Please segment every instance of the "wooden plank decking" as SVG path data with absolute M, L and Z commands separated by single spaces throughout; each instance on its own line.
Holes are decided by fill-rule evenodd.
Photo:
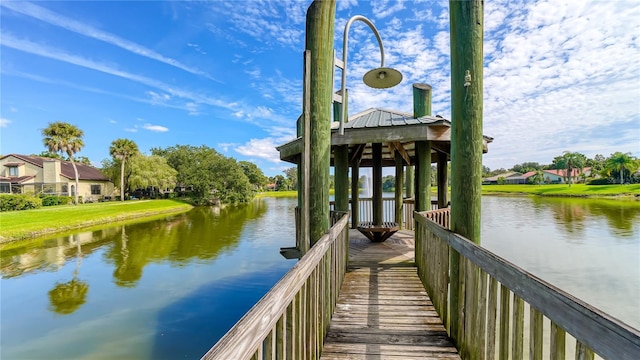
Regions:
M 371 242 L 355 230 L 350 230 L 349 264 L 346 275 L 324 344 L 321 359 L 460 359 L 457 351 L 446 334 L 445 329 L 418 277 L 413 257 L 414 251 L 413 233 L 402 231 L 396 233 L 385 242 L 377 243 Z

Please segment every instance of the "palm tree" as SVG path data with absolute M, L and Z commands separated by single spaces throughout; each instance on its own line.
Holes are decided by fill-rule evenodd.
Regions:
M 606 162 L 606 169 L 610 171 L 619 171 L 620 179 L 620 184 L 623 184 L 624 180 L 624 171 L 627 170 L 632 171 L 636 168 L 637 164 L 637 160 L 630 153 L 626 153 L 616 152 L 609 157 Z
M 53 122 L 46 128 L 42 130 L 43 142 L 48 151 L 52 153 L 63 153 L 67 155 L 73 167 L 75 175 L 75 204 L 78 204 L 79 177 L 77 168 L 73 158 L 73 155 L 79 152 L 84 145 L 82 138 L 84 135 L 83 131 L 74 125 L 64 122 Z
M 580 153 L 575 152 L 571 152 L 565 151 L 562 157 L 564 164 L 566 168 L 566 172 L 568 179 L 568 183 L 570 187 L 572 183 L 573 171 L 576 168 L 578 173 L 581 173 L 584 167 L 586 160 L 586 156 Z
M 133 156 L 137 155 L 139 151 L 137 144 L 133 141 L 129 139 L 118 139 L 113 141 L 109 149 L 111 156 L 121 161 L 120 182 L 120 197 L 121 201 L 124 201 L 124 192 L 125 188 L 124 179 L 125 162 Z
M 540 183 L 544 182 L 544 173 L 542 170 L 538 169 L 539 170 L 536 170 L 535 174 L 530 177 L 530 180 L 533 184 L 540 185 Z

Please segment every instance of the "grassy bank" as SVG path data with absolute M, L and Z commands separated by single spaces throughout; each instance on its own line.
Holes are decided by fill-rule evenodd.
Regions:
M 293 190 L 291 191 L 275 191 L 261 192 L 257 194 L 256 193 L 256 198 L 269 197 L 275 197 L 279 198 L 284 197 L 297 197 L 297 191 Z
M 571 186 L 564 184 L 553 184 L 551 185 L 486 185 L 482 186 L 482 194 L 488 195 L 505 194 L 524 194 L 544 196 L 575 197 L 615 197 L 640 198 L 640 184 L 622 185 L 595 185 L 575 184 Z
M 482 185 L 482 194 L 487 195 L 498 195 L 502 194 L 523 195 L 553 196 L 564 197 L 596 197 L 640 199 L 640 184 L 622 185 L 615 184 L 605 185 L 595 185 L 575 184 L 570 187 L 565 184 L 554 184 L 550 185 Z M 256 197 L 293 197 L 297 196 L 297 191 L 274 191 L 259 193 Z M 432 186 L 432 195 L 437 194 L 437 189 Z
M 162 214 L 178 213 L 190 210 L 192 206 L 179 201 L 171 200 L 139 200 L 141 201 L 111 202 L 75 205 L 55 206 L 31 210 L 6 212 L 0 213 L 0 243 L 29 238 L 47 234 L 61 232 L 85 227 Z

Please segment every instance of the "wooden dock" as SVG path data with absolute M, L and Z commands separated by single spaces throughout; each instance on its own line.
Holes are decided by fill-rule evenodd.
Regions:
M 348 268 L 331 321 L 322 352 L 321 359 L 327 360 L 336 359 L 460 359 L 457 349 L 453 345 L 418 276 L 414 260 L 414 247 L 413 232 L 399 231 L 383 243 L 374 243 L 355 230 L 350 230 L 349 259 Z

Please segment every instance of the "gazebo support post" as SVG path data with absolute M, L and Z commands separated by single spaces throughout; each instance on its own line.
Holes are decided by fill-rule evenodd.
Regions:
M 356 229 L 359 224 L 359 176 L 359 159 L 354 159 L 351 165 L 352 172 L 351 170 L 351 228 Z
M 349 154 L 348 145 L 341 145 L 334 147 L 334 159 L 335 191 L 334 195 L 335 203 L 335 211 L 348 212 L 349 210 L 349 183 L 348 179 L 349 165 Z M 334 120 L 342 118 L 341 111 L 342 107 L 340 103 L 334 101 L 333 106 L 333 110 Z M 347 101 L 346 96 L 346 90 L 345 93 L 345 97 L 343 97 L 342 101 Z
M 405 182 L 406 192 L 406 197 L 409 198 L 413 198 L 415 194 L 414 191 L 414 183 L 415 179 L 414 178 L 414 166 L 407 165 L 406 168 L 406 178 Z
M 416 171 L 415 206 L 415 211 L 426 211 L 431 209 L 431 145 L 430 141 L 417 141 L 415 144 L 416 161 L 415 162 Z M 415 118 L 431 115 L 431 101 L 432 87 L 427 84 L 418 84 L 413 84 L 413 109 Z
M 437 167 L 437 174 L 438 208 L 446 208 L 448 204 L 448 181 L 447 154 L 442 152 L 438 152 Z
M 402 229 L 404 228 L 403 223 L 403 195 L 404 173 L 404 164 L 403 159 L 399 151 L 396 151 L 395 154 L 395 213 L 395 223 L 398 224 L 399 228 Z
M 335 182 L 335 191 L 334 195 L 335 201 L 335 211 L 340 211 L 345 212 L 349 211 L 349 185 L 348 174 L 349 170 L 348 151 L 348 145 L 341 145 L 334 148 L 334 160 Z
M 383 221 L 382 192 L 382 143 L 372 143 L 373 172 L 373 200 L 372 198 L 373 206 L 373 225 L 382 225 Z
M 431 141 L 416 141 L 415 145 L 416 161 L 416 186 L 415 207 L 415 211 L 427 211 L 431 209 Z

